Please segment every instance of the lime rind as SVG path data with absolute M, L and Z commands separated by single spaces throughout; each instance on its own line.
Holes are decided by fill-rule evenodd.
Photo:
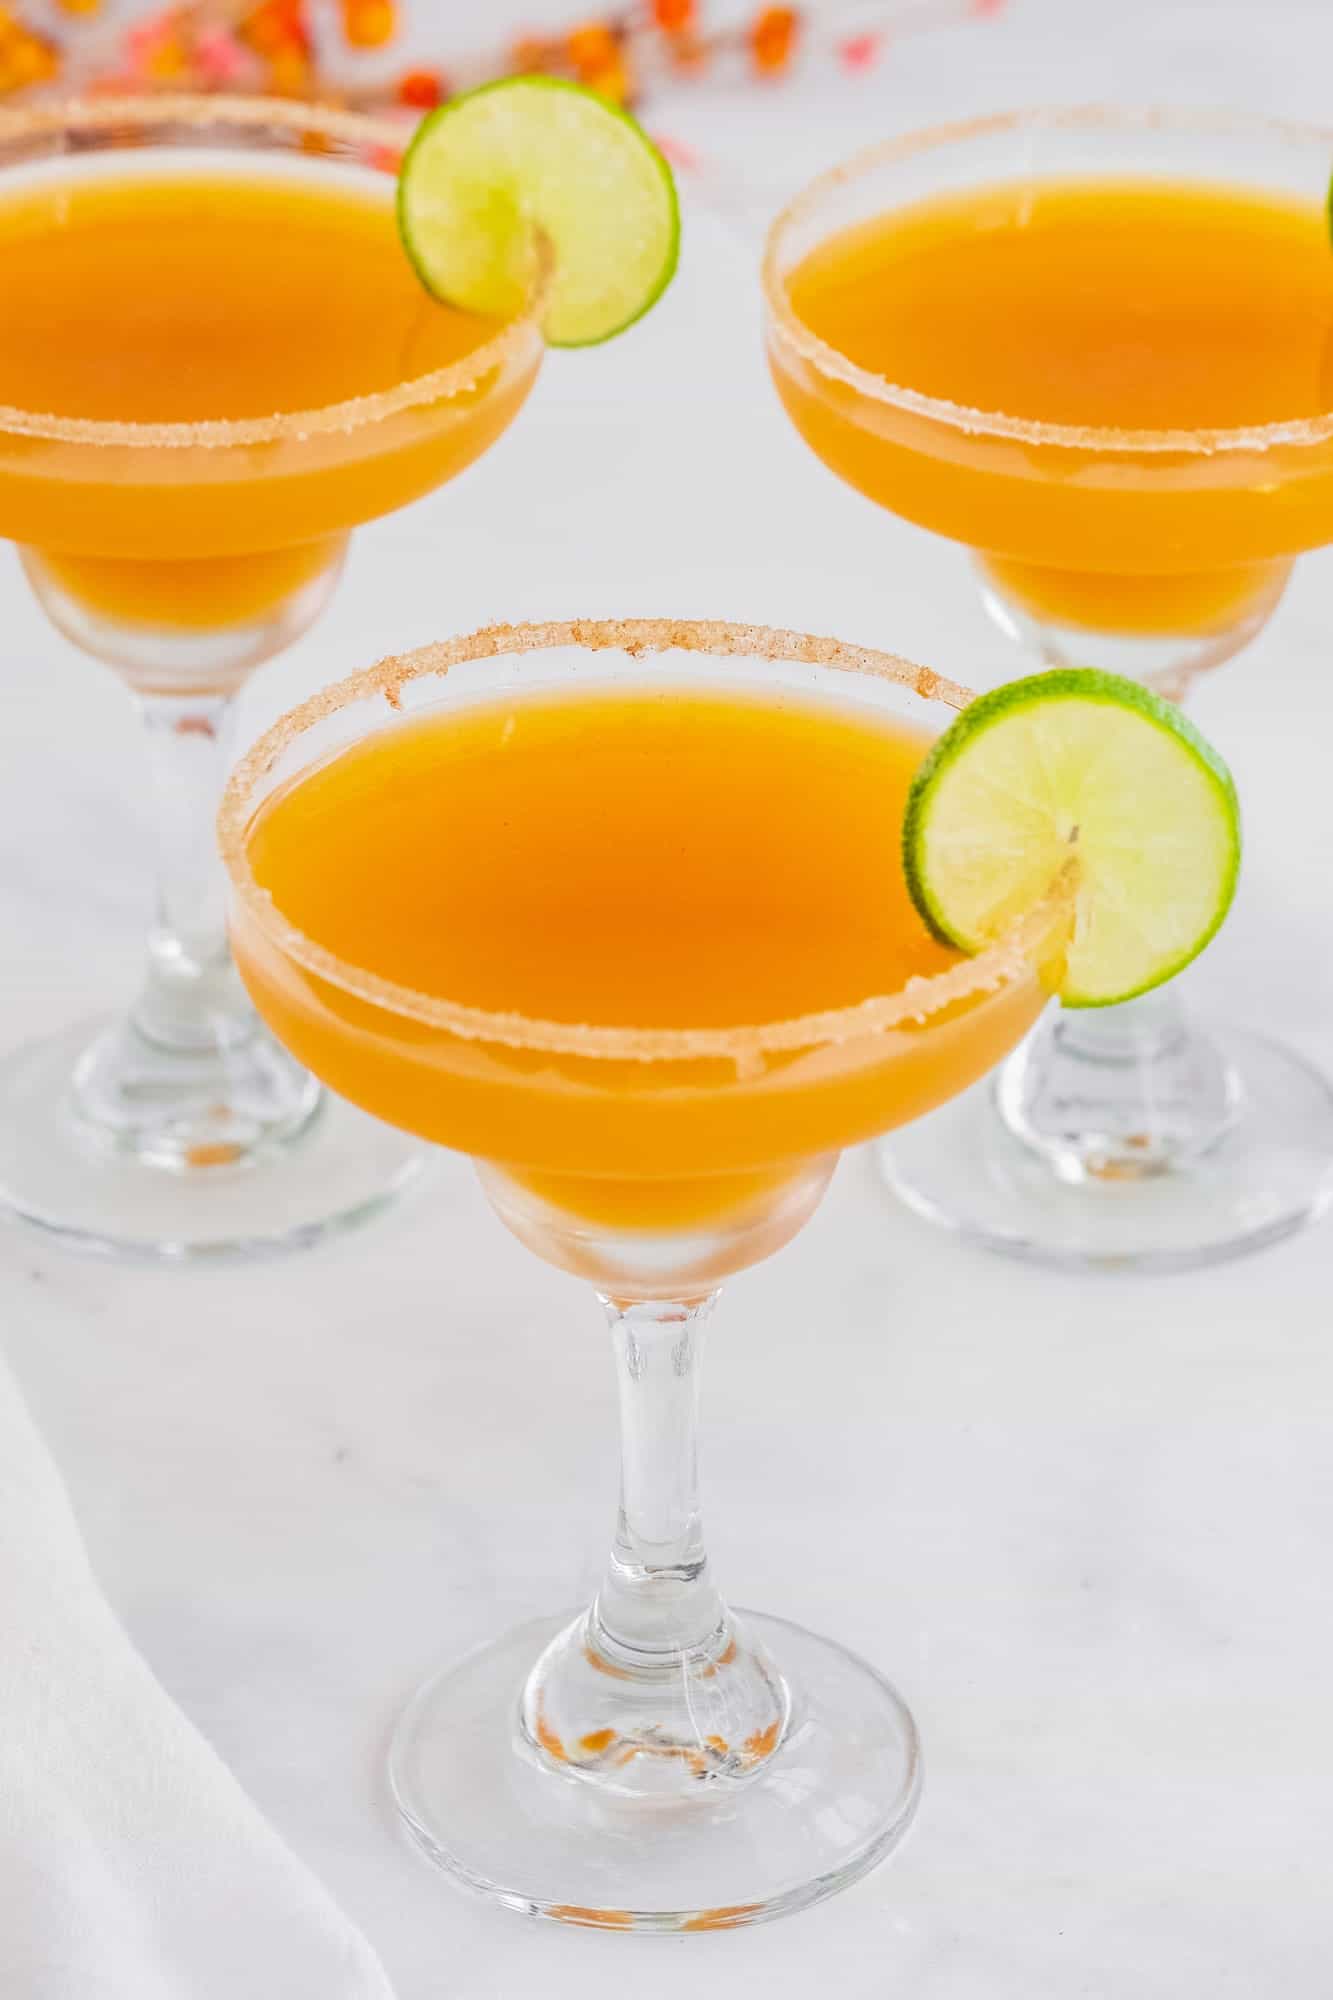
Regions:
M 398 225 L 405 250 L 425 287 L 446 303 L 477 313 L 510 318 L 524 307 L 537 285 L 543 238 L 553 261 L 543 319 L 544 336 L 554 347 L 596 345 L 628 329 L 656 303 L 673 277 L 679 256 L 680 218 L 675 182 L 666 159 L 631 116 L 582 86 L 551 76 L 500 78 L 450 100 L 423 120 L 405 153 L 397 190 Z
M 933 747 L 914 779 L 904 820 L 903 855 L 907 884 L 924 922 L 940 941 L 973 954 L 1046 894 L 1073 856 L 1079 868 L 1072 927 L 1060 997 L 1071 1008 L 1119 1004 L 1173 978 L 1204 949 L 1225 918 L 1238 880 L 1241 850 L 1239 803 L 1225 762 L 1178 708 L 1136 682 L 1077 667 L 1035 675 L 1005 685 L 971 703 Z

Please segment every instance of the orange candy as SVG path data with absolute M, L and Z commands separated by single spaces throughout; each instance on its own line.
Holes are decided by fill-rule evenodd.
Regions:
M 0 20 L 0 94 L 25 89 L 49 80 L 59 73 L 60 63 L 58 52 L 52 46 L 11 19 Z
M 584 80 L 588 87 L 616 106 L 623 106 L 629 103 L 633 90 L 632 74 L 626 62 L 622 59 L 608 65 L 603 69 L 587 76 Z
M 578 75 L 585 81 L 591 81 L 603 73 L 612 70 L 620 61 L 619 38 L 603 23 L 590 22 L 571 30 L 567 38 L 567 49 L 569 60 Z
M 266 81 L 268 90 L 274 95 L 289 97 L 305 95 L 311 79 L 311 65 L 303 45 L 292 44 L 278 48 L 269 58 Z
M 392 40 L 397 31 L 398 22 L 394 0 L 343 0 L 342 13 L 344 35 L 351 46 L 359 48 L 380 47 Z
M 551 51 L 549 44 L 537 37 L 523 36 L 515 40 L 510 49 L 509 60 L 511 71 L 517 74 L 540 73 L 548 67 Z
M 569 73 L 619 106 L 630 102 L 636 92 L 630 44 L 642 31 L 617 16 L 587 19 L 561 36 L 518 36 L 507 51 L 509 73 Z M 227 32 L 264 60 L 266 88 L 280 95 L 307 95 L 316 80 L 308 0 L 243 0 L 237 21 Z M 60 73 L 61 49 L 28 26 L 12 0 L 0 0 L 0 92 L 24 89 Z M 733 35 L 708 37 L 701 30 L 699 0 L 648 0 L 638 19 L 661 36 L 667 61 L 681 74 L 703 70 L 716 42 L 732 43 Z M 770 78 L 789 68 L 801 28 L 801 9 L 769 5 L 758 10 L 739 31 L 757 74 Z M 338 0 L 343 37 L 352 49 L 373 50 L 393 42 L 401 24 L 398 0 Z M 423 66 L 409 70 L 387 86 L 399 105 L 424 112 L 451 95 L 441 71 Z M 154 82 L 173 82 L 190 74 L 190 41 L 167 30 L 142 69 Z M 103 11 L 105 0 L 52 0 L 58 10 L 69 17 L 88 18 Z M 976 13 L 998 12 L 1006 0 L 969 0 Z M 165 11 L 163 24 L 171 22 L 173 10 Z
M 768 7 L 758 15 L 751 29 L 751 52 L 755 67 L 763 75 L 776 75 L 789 66 L 794 51 L 799 27 L 799 17 L 795 9 L 788 7 Z
M 269 57 L 294 50 L 304 55 L 309 45 L 302 0 L 260 0 L 260 4 L 244 17 L 238 29 L 241 38 L 258 53 Z
M 439 71 L 422 68 L 407 72 L 400 78 L 396 88 L 397 101 L 404 106 L 425 110 L 432 109 L 442 102 L 447 94 L 443 76 Z
M 603 23 L 590 22 L 570 31 L 565 44 L 567 58 L 579 81 L 616 105 L 626 104 L 632 95 L 633 81 L 622 36 Z
M 184 77 L 188 69 L 188 57 L 184 47 L 177 41 L 172 39 L 165 42 L 154 52 L 148 67 L 148 73 L 154 82 L 172 82 Z
M 709 57 L 708 46 L 702 38 L 687 30 L 671 36 L 669 42 L 670 59 L 674 68 L 684 74 L 699 73 L 706 67 Z

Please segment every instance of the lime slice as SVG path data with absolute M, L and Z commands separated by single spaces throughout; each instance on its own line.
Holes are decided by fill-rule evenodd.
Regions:
M 1241 849 L 1239 805 L 1227 766 L 1178 708 L 1134 682 L 1094 670 L 1070 669 L 1039 674 L 998 688 L 969 705 L 933 747 L 912 784 L 904 824 L 904 864 L 910 892 L 928 926 L 944 941 L 973 954 L 1047 894 L 1072 859 L 1075 865 L 1074 919 L 1059 996 L 1068 1007 L 1092 1007 L 1122 1002 L 1171 978 L 1200 952 L 1222 923 L 1234 895 Z
M 510 316 L 521 308 L 535 280 L 541 238 L 550 246 L 553 264 L 543 330 L 552 345 L 577 346 L 604 341 L 636 321 L 658 299 L 676 269 L 680 218 L 674 182 L 666 161 L 633 119 L 590 91 L 558 79 L 528 76 L 495 81 L 448 102 L 423 120 L 405 155 L 398 186 L 398 224 L 406 251 L 427 289 L 446 302 L 480 313 Z

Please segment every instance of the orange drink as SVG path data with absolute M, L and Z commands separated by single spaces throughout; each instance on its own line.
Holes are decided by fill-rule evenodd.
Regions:
M 1044 994 L 1033 976 L 987 981 L 928 935 L 907 894 L 898 846 L 907 787 L 930 739 L 919 720 L 856 702 L 857 676 L 838 673 L 819 695 L 733 682 L 701 686 L 656 675 L 450 702 L 377 730 L 271 793 L 245 833 L 245 867 L 285 928 L 275 937 L 245 904 L 234 917 L 234 948 L 253 998 L 281 1040 L 340 1093 L 386 1120 L 503 1168 L 507 1183 L 584 1222 L 635 1232 L 692 1228 L 767 1206 L 841 1148 L 926 1111 L 989 1069 L 1038 1014 Z M 865 1035 L 849 1009 L 888 1007 L 882 1033 Z M 526 1023 L 508 1047 L 492 1023 Z M 350 979 L 320 976 L 324 962 L 355 969 Z
M 401 124 L 324 106 L 217 94 L 0 106 L 0 255 L 6 278 L 0 325 L 0 536 L 13 539 L 39 605 L 62 635 L 122 676 L 138 695 L 149 767 L 135 781 L 156 807 L 158 875 L 145 977 L 131 1010 L 100 1022 L 70 1022 L 0 1064 L 0 1208 L 64 1240 L 170 1258 L 257 1250 L 318 1235 L 373 1213 L 413 1169 L 404 1137 L 331 1100 L 263 1030 L 229 959 L 212 828 L 226 763 L 230 706 L 248 674 L 307 632 L 332 596 L 351 529 L 427 493 L 469 466 L 511 423 L 540 367 L 550 259 L 536 261 L 529 290 L 498 318 L 457 310 L 434 298 L 415 274 L 396 229 L 394 171 L 405 139 Z
M 254 875 L 285 917 L 332 952 L 397 984 L 476 1007 L 574 1023 L 720 1029 L 850 1007 L 945 970 L 958 956 L 931 940 L 907 895 L 898 849 L 907 785 L 930 740 L 919 730 L 827 703 L 665 687 L 515 697 L 400 724 L 339 755 L 263 808 L 249 840 Z M 697 1220 L 748 1196 L 784 1164 L 827 1153 L 929 1108 L 992 1065 L 1039 1003 L 1029 989 L 986 1008 L 975 994 L 930 1029 L 905 1021 L 875 1060 L 827 1061 L 813 1079 L 794 1066 L 746 1080 L 718 1060 L 616 1066 L 601 1079 L 570 1057 L 497 1075 L 494 1050 L 438 1045 L 423 1068 L 420 1034 L 391 1012 L 356 1032 L 331 988 L 318 1010 L 242 944 L 241 967 L 274 1030 L 343 1095 L 423 1136 L 520 1170 L 579 1213 L 641 1229 Z
M 0 420 L 0 531 L 29 548 L 48 583 L 92 612 L 118 620 L 195 631 L 231 626 L 261 615 L 337 562 L 350 526 L 408 502 L 461 470 L 502 432 L 529 389 L 541 351 L 534 337 L 519 356 L 497 357 L 457 394 L 402 399 L 400 385 L 469 365 L 501 331 L 499 323 L 442 306 L 424 291 L 398 243 L 388 174 L 329 174 L 315 158 L 147 153 L 127 167 L 114 152 L 89 169 L 78 162 L 12 175 L 0 198 L 0 254 L 6 273 L 6 310 L 0 322 L 0 405 L 57 422 Z M 136 426 L 120 443 L 87 427 Z
M 785 280 L 795 319 L 859 369 L 960 407 L 1079 430 L 1237 432 L 1318 417 L 1333 393 L 1333 264 L 1323 212 L 1315 203 L 1220 185 L 1119 179 L 1016 181 L 928 198 L 839 231 L 807 254 Z M 950 450 L 935 449 L 918 417 L 888 417 L 850 384 L 820 381 L 777 346 L 774 373 L 786 406 L 808 443 L 848 481 L 903 516 L 984 551 L 1000 585 L 1036 615 L 1096 630 L 1157 633 L 1211 632 L 1274 588 L 1293 553 L 1333 537 L 1333 458 L 1312 479 L 1265 482 L 1236 462 L 1194 464 L 1163 485 L 1159 453 L 1126 448 L 1102 476 L 1081 481 L 1067 445 L 1016 451 L 1003 440 L 961 429 Z
M 769 362 L 780 398 L 801 436 L 839 477 L 896 515 L 970 549 L 993 622 L 1044 665 L 1109 668 L 1182 700 L 1195 676 L 1237 654 L 1267 623 L 1299 553 L 1333 542 L 1333 253 L 1326 210 L 1333 132 L 1222 113 L 1072 107 L 994 115 L 889 141 L 823 175 L 792 202 L 770 231 L 764 267 Z M 1333 1131 L 1333 1099 L 1302 1061 L 1243 1036 L 1194 1029 L 1172 991 L 1080 1016 L 1054 1012 L 1004 1070 L 997 1088 L 886 1144 L 881 1155 L 893 1186 L 922 1212 L 994 1247 L 1060 1262 L 1178 1267 L 1259 1246 L 1317 1214 Z
M 962 1089 L 1015 1044 L 1043 1006 L 1043 972 L 1068 923 L 1058 898 L 1021 914 L 1009 935 L 969 960 L 932 941 L 908 897 L 900 848 L 905 799 L 927 743 L 967 691 L 893 657 L 789 631 L 665 620 L 587 621 L 491 629 L 384 662 L 311 699 L 262 737 L 229 781 L 220 822 L 238 967 L 270 1028 L 322 1077 L 376 1115 L 472 1155 L 500 1219 L 546 1260 L 595 1282 L 612 1326 L 623 1430 L 621 1498 L 614 1551 L 591 1609 L 526 1625 L 430 1679 L 405 1709 L 390 1750 L 390 1784 L 408 1827 L 438 1865 L 509 1903 L 569 1923 L 664 1931 L 730 1928 L 818 1900 L 884 1858 L 911 1822 L 921 1776 L 915 1727 L 893 1688 L 848 1652 L 780 1621 L 731 1613 L 712 1582 L 700 1526 L 695 1432 L 699 1346 L 719 1280 L 782 1246 L 816 1206 L 840 1147 L 914 1117 Z

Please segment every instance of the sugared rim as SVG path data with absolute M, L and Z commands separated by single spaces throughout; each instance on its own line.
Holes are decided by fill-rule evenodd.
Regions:
M 998 990 L 1032 971 L 1037 953 L 1050 938 L 1067 899 L 1057 890 L 993 946 L 930 977 L 912 977 L 901 990 L 837 1010 L 735 1027 L 662 1029 L 552 1021 L 465 1006 L 388 980 L 342 960 L 289 922 L 251 871 L 246 839 L 257 789 L 285 751 L 311 728 L 355 702 L 378 696 L 397 709 L 405 685 L 433 675 L 443 679 L 456 664 L 576 645 L 592 653 L 616 649 L 631 656 L 676 651 L 719 657 L 815 664 L 892 682 L 959 710 L 975 697 L 969 689 L 895 655 L 797 632 L 729 622 L 655 619 L 574 620 L 491 627 L 386 659 L 328 687 L 279 719 L 239 763 L 226 788 L 219 815 L 220 848 L 239 904 L 280 950 L 310 973 L 363 1001 L 463 1039 L 552 1054 L 622 1061 L 731 1059 L 743 1073 L 768 1055 L 857 1040 L 915 1022 L 973 995 Z
M 778 343 L 829 377 L 869 399 L 974 435 L 1089 451 L 1211 455 L 1230 451 L 1262 451 L 1281 446 L 1314 446 L 1333 439 L 1333 410 L 1315 417 L 1227 429 L 1137 429 L 1059 424 L 970 407 L 921 392 L 860 367 L 815 334 L 792 310 L 779 260 L 787 231 L 812 217 L 828 194 L 872 172 L 928 151 L 1011 132 L 1045 129 L 1127 129 L 1222 137 L 1269 137 L 1286 143 L 1318 143 L 1333 159 L 1333 128 L 1262 118 L 1164 108 L 1137 110 L 1090 105 L 1059 108 L 1036 107 L 937 126 L 872 146 L 818 177 L 788 204 L 768 230 L 761 276 L 773 333 Z
M 312 409 L 278 413 L 268 418 L 199 420 L 194 422 L 139 422 L 69 418 L 0 404 L 0 433 L 82 445 L 162 449 L 249 446 L 331 432 L 350 432 L 411 408 L 464 394 L 539 333 L 548 279 L 544 266 L 524 310 L 484 343 L 449 365 L 380 391 Z M 127 124 L 144 127 L 193 126 L 201 131 L 266 127 L 321 135 L 369 150 L 387 148 L 400 154 L 411 134 L 399 122 L 283 99 L 194 95 L 79 99 L 21 109 L 0 109 L 0 148 L 27 140 L 97 132 Z M 0 189 L 7 165 L 0 159 Z

